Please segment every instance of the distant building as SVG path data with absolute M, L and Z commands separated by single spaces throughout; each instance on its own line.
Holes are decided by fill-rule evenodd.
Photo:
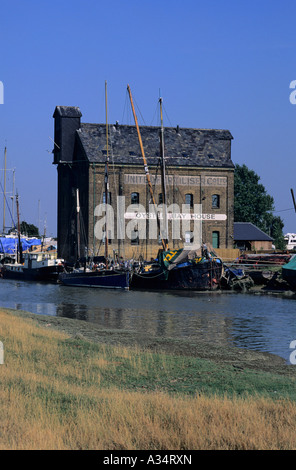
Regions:
M 57 167 L 58 183 L 58 255 L 72 261 L 78 254 L 104 254 L 104 237 L 98 238 L 96 230 L 98 226 L 99 216 L 96 211 L 96 206 L 105 201 L 104 184 L 104 177 L 106 154 L 106 124 L 81 123 L 81 110 L 77 107 L 57 106 L 54 113 L 54 163 Z M 193 212 L 195 204 L 202 204 L 202 239 L 215 248 L 233 248 L 233 189 L 234 165 L 231 159 L 231 133 L 227 130 L 177 128 L 165 127 L 164 132 L 167 192 L 168 205 L 175 204 L 180 207 L 184 204 L 189 204 Z M 117 216 L 116 196 L 125 196 L 124 217 L 127 217 L 127 208 L 136 210 L 137 206 L 142 205 L 147 213 L 151 198 L 148 190 L 136 127 L 131 125 L 120 125 L 116 123 L 108 126 L 109 156 L 109 188 L 108 201 L 114 210 L 115 220 Z M 146 259 L 156 256 L 160 247 L 159 239 L 149 239 L 148 228 L 146 238 L 139 237 L 138 228 L 134 227 L 132 237 L 125 236 L 125 231 L 130 220 L 126 218 L 124 222 L 124 235 L 120 236 L 118 227 L 115 223 L 113 234 L 108 233 L 110 255 L 115 253 L 126 258 L 142 256 Z M 140 129 L 157 205 L 162 203 L 162 193 L 160 177 L 160 168 L 159 127 L 143 126 Z M 80 246 L 78 251 L 77 238 L 76 189 L 79 189 L 80 211 L 84 225 L 80 227 Z M 178 239 L 169 238 L 169 249 L 176 249 L 183 246 L 184 242 L 190 240 L 191 228 Z
M 272 248 L 273 238 L 272 238 L 257 227 L 254 224 L 246 222 L 234 222 L 234 241 L 236 248 L 247 251 L 264 250 L 271 250 Z
M 289 250 L 293 250 L 296 249 L 296 234 L 294 233 L 288 233 L 286 234 L 285 234 L 284 238 L 286 242 L 287 246 L 285 247 Z

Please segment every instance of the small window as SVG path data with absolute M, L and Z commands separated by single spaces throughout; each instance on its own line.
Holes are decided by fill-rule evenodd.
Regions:
M 131 193 L 131 204 L 139 204 L 139 193 L 135 192 Z
M 213 231 L 212 234 L 212 245 L 214 249 L 220 247 L 220 235 L 219 231 Z
M 192 244 L 194 241 L 194 236 L 193 232 L 189 231 L 186 231 L 185 234 L 185 244 Z
M 112 200 L 111 196 L 111 192 L 108 192 L 108 204 L 111 205 L 111 200 Z M 105 192 L 103 192 L 103 205 L 106 201 Z
M 136 229 L 131 232 L 131 245 L 139 245 L 139 233 L 137 229 Z
M 212 208 L 220 208 L 220 196 L 218 194 L 214 194 L 213 196 L 212 194 Z
M 111 244 L 112 242 L 111 236 L 111 232 L 112 231 L 108 230 L 108 236 L 109 234 L 108 240 L 108 244 Z M 102 243 L 105 244 L 106 234 L 105 230 L 104 232 L 103 230 L 102 237 Z
M 190 206 L 190 208 L 193 208 L 193 194 L 189 193 L 187 194 L 185 194 L 185 204 Z

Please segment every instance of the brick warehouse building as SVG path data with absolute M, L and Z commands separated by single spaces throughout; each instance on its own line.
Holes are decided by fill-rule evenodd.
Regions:
M 178 128 L 164 127 L 165 158 L 167 187 L 167 205 L 176 204 L 180 207 L 184 204 L 189 204 L 193 212 L 195 204 L 202 204 L 202 239 L 215 248 L 233 248 L 233 189 L 234 165 L 231 159 L 231 141 L 233 137 L 228 130 Z M 106 156 L 106 124 L 81 123 L 82 114 L 79 107 L 57 106 L 54 113 L 54 162 L 57 166 L 58 180 L 58 221 L 57 228 L 59 256 L 72 262 L 77 256 L 77 231 L 76 190 L 79 190 L 80 213 L 83 223 L 80 227 L 80 254 L 104 254 L 104 242 L 98 238 L 96 229 L 99 218 L 94 209 L 104 201 L 104 176 Z M 140 204 L 147 212 L 151 198 L 148 188 L 136 127 L 131 125 L 121 125 L 117 123 L 108 125 L 109 169 L 109 190 L 108 201 L 114 210 L 115 220 L 113 238 L 109 237 L 109 255 L 115 253 L 126 258 L 136 258 L 141 255 L 146 259 L 156 256 L 160 246 L 158 238 L 150 239 L 148 235 L 143 239 L 138 236 L 136 225 L 132 237 L 118 236 L 118 228 L 116 223 L 117 209 L 116 201 L 118 196 L 125 196 L 125 211 L 132 203 L 135 208 Z M 159 128 L 151 126 L 140 126 L 141 135 L 157 204 L 162 202 L 162 194 L 160 175 L 160 161 Z M 182 232 L 179 239 L 169 239 L 169 249 L 175 249 L 182 247 L 188 235 Z M 125 227 L 131 222 L 125 218 Z

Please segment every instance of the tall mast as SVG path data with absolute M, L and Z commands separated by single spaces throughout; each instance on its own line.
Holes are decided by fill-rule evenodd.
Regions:
M 79 190 L 77 187 L 76 192 L 76 217 L 77 223 L 76 221 L 77 229 L 77 260 L 79 260 L 80 256 L 80 209 L 79 194 Z
M 6 161 L 7 149 L 5 146 L 4 157 L 4 186 L 3 203 L 3 233 L 5 233 L 5 215 L 6 197 Z
M 166 246 L 166 251 L 168 248 L 168 230 L 167 209 L 167 205 L 166 182 L 165 162 L 164 157 L 164 132 L 163 123 L 162 102 L 162 98 L 159 99 L 160 107 L 161 126 L 160 135 L 160 144 L 161 166 L 161 179 L 162 187 L 163 211 L 164 223 L 165 237 L 164 241 Z
M 17 260 L 20 264 L 21 263 L 23 262 L 22 249 L 20 235 L 20 224 L 19 209 L 19 205 L 18 194 L 16 194 L 16 198 L 17 214 L 17 221 L 18 239 L 18 251 Z
M 104 180 L 105 184 L 105 205 L 106 209 L 105 214 L 106 212 L 105 234 L 105 257 L 106 267 L 108 267 L 108 231 L 107 222 L 108 216 L 107 212 L 108 196 L 109 190 L 108 169 L 109 159 L 108 138 L 108 116 L 107 95 L 107 81 L 105 81 L 105 96 L 106 118 L 106 153 L 105 172 L 105 176 Z
M 144 163 L 144 168 L 148 185 L 154 208 L 156 208 L 156 204 L 150 177 L 148 166 L 145 155 L 141 136 L 138 123 L 137 117 L 136 115 L 131 92 L 129 85 L 127 87 L 130 99 L 132 109 L 136 127 L 137 129 L 138 138 Z M 162 245 L 164 250 L 166 250 L 167 246 L 165 241 L 162 237 Z M 160 224 L 157 212 L 156 210 L 156 217 L 158 228 L 160 228 Z

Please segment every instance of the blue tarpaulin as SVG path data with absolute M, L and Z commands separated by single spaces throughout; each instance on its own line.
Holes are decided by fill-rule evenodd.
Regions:
M 16 238 L 12 238 L 0 237 L 0 253 L 3 253 L 12 254 L 16 253 L 18 245 L 18 239 Z M 28 250 L 33 246 L 41 245 L 41 240 L 36 238 L 33 239 L 21 238 L 22 250 L 24 251 Z

